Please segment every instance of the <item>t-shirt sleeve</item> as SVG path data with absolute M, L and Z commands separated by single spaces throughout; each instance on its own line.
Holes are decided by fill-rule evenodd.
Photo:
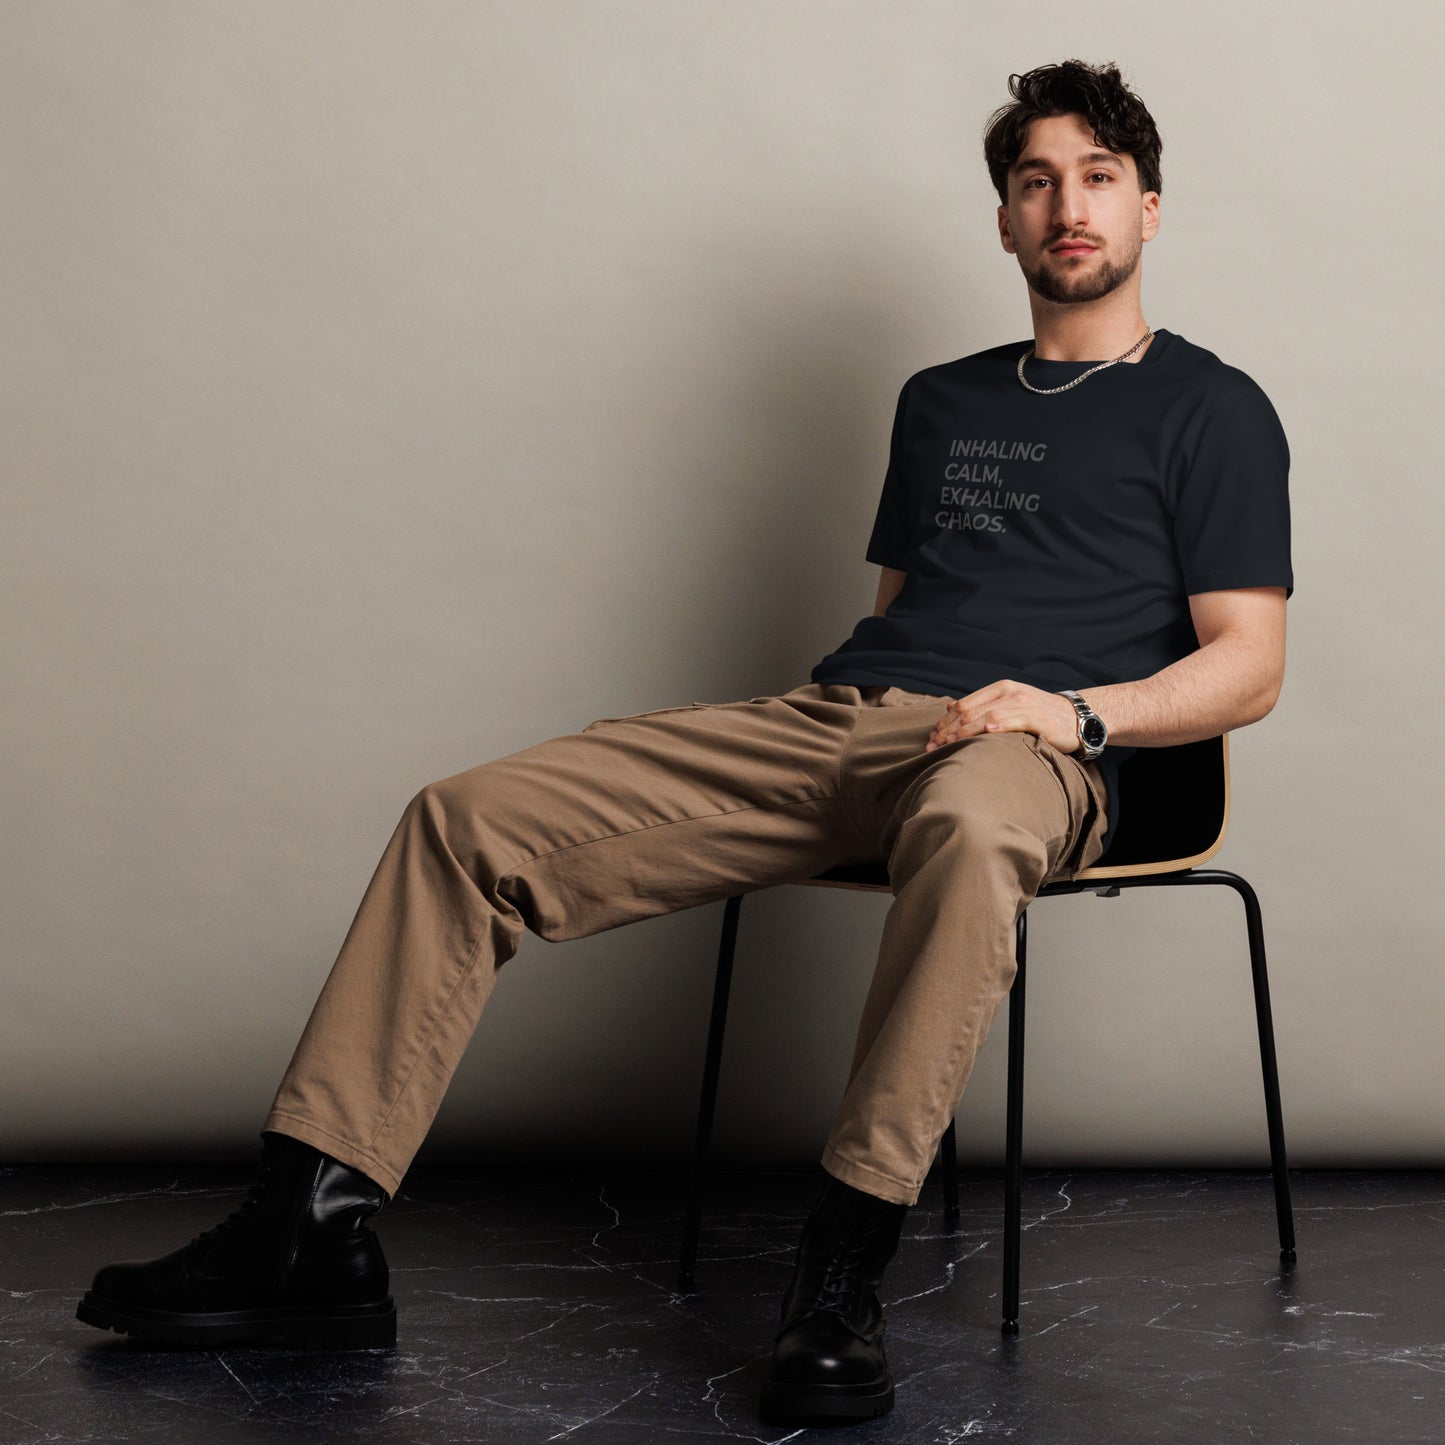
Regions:
M 865 553 L 866 561 L 903 571 L 910 541 L 911 516 L 904 462 L 903 433 L 910 379 L 900 390 L 890 441 L 890 456 L 871 535 Z
M 1293 592 L 1288 485 L 1289 447 L 1280 421 L 1265 392 L 1249 378 L 1216 400 L 1204 415 L 1181 486 L 1174 518 L 1174 533 L 1187 594 L 1253 586 L 1283 585 L 1288 598 Z

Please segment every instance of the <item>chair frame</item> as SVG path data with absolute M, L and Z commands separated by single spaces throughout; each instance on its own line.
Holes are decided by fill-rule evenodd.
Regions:
M 1070 879 L 1043 883 L 1034 899 L 1086 892 L 1113 898 L 1129 887 L 1224 885 L 1233 888 L 1243 901 L 1249 947 L 1281 1261 L 1294 1262 L 1296 1251 L 1261 912 L 1256 892 L 1244 878 L 1227 870 L 1200 867 L 1222 847 L 1229 815 L 1228 733 L 1174 748 L 1141 749 L 1136 757 L 1154 756 L 1157 776 L 1161 765 L 1176 768 L 1175 776 L 1198 784 L 1203 802 L 1195 810 L 1193 839 L 1183 830 L 1186 846 L 1164 849 L 1179 856 L 1158 857 L 1136 847 L 1131 858 L 1123 821 L 1105 856 Z M 1024 1038 L 1028 906 L 1016 923 L 1016 973 L 1009 992 L 1005 1181 L 1003 1331 L 1018 1334 L 1022 1181 Z M 721 930 L 678 1275 L 679 1290 L 693 1292 L 702 1198 L 708 1168 L 742 894 L 727 898 Z M 839 866 L 802 883 L 891 894 L 884 865 Z M 952 1228 L 959 1218 L 955 1123 L 951 1119 L 939 1145 L 947 1224 Z

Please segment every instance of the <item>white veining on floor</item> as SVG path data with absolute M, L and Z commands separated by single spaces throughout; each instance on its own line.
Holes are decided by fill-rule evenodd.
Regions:
M 42 1168 L 0 1169 L 0 1437 L 8 1445 L 294 1438 L 312 1445 L 460 1445 L 467 1443 L 606 1445 L 820 1442 L 824 1445 L 958 1445 L 977 1440 L 1043 1440 L 1095 1445 L 1126 1439 L 1433 1439 L 1445 1400 L 1445 1323 L 1442 1176 L 1314 1174 L 1296 1188 L 1299 1268 L 1280 1265 L 1269 1171 L 1030 1172 L 1026 1177 L 1019 1338 L 1002 1336 L 998 1324 L 1003 1184 L 964 1174 L 959 1228 L 945 1229 L 939 1208 L 918 1206 L 882 1288 L 898 1402 L 895 1412 L 854 1432 L 768 1428 L 755 1408 L 814 1178 L 807 1173 L 717 1179 L 705 1211 L 695 1295 L 674 1289 L 686 1184 L 675 1176 L 416 1173 L 375 1223 L 390 1264 L 400 1323 L 397 1349 L 335 1353 L 233 1348 L 214 1352 L 151 1350 L 75 1322 L 74 1304 L 100 1264 L 137 1255 L 125 1240 L 169 1233 L 177 1246 L 233 1208 L 248 1186 L 211 1187 L 221 1170 L 57 1170 L 48 1193 Z

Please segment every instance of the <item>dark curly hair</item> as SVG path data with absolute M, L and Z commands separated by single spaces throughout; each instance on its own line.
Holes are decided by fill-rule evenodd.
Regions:
M 1080 113 L 1093 129 L 1095 141 L 1113 152 L 1134 156 L 1142 192 L 1163 193 L 1159 162 L 1162 142 L 1154 122 L 1143 102 L 1127 88 L 1115 63 L 1093 66 L 1074 58 L 1009 76 L 1009 90 L 1015 101 L 994 111 L 986 124 L 983 140 L 985 158 L 991 179 L 1003 204 L 1008 205 L 1008 170 L 1018 159 L 1032 122 L 1041 117 Z

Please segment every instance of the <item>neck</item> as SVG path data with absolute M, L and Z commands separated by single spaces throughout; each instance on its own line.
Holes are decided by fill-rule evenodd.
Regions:
M 1104 318 L 1064 310 L 1054 315 L 1034 317 L 1035 355 L 1039 359 L 1061 361 L 1092 361 L 1113 359 L 1121 356 L 1140 341 L 1149 329 L 1141 311 L 1136 309 L 1121 316 Z M 1152 339 L 1127 359 L 1126 364 L 1137 363 L 1153 343 Z

